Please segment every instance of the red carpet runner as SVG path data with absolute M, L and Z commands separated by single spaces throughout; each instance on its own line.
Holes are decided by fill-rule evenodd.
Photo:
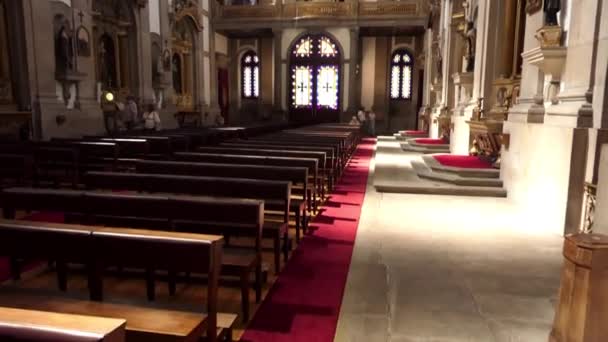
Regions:
M 462 155 L 455 155 L 446 154 L 442 155 L 435 155 L 433 156 L 438 162 L 444 166 L 464 168 L 492 169 L 493 167 L 491 163 L 476 156 Z
M 333 341 L 352 254 L 362 205 L 365 194 L 369 165 L 376 140 L 366 139 L 359 146 L 333 193 L 311 225 L 318 228 L 313 234 L 304 238 L 281 274 L 245 332 L 241 341 L 253 342 L 297 341 L 316 342 Z

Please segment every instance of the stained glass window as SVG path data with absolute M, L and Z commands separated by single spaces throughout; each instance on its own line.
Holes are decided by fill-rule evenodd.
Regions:
M 312 40 L 309 36 L 305 38 L 301 39 L 294 50 L 294 54 L 299 57 L 310 57 L 312 48 Z
M 296 66 L 293 71 L 293 82 L 292 86 L 293 90 L 293 96 L 292 96 L 294 107 L 301 107 L 310 106 L 312 103 L 312 69 L 308 66 Z
M 335 66 L 320 66 L 317 75 L 317 107 L 325 107 L 333 109 L 338 109 L 338 68 Z
M 258 98 L 259 94 L 259 60 L 256 54 L 252 51 L 247 51 L 243 56 L 241 60 L 242 95 L 243 98 L 253 99 Z
M 296 41 L 296 43 L 291 53 L 291 69 L 292 75 L 291 94 L 292 96 L 291 107 L 295 109 L 307 110 L 314 109 L 337 111 L 339 108 L 339 91 L 340 59 L 338 47 L 334 41 L 327 36 L 321 35 L 308 35 Z
M 319 50 L 321 57 L 335 57 L 337 54 L 337 50 L 335 44 L 327 37 L 322 37 L 318 40 L 320 41 L 319 45 Z
M 391 100 L 410 100 L 412 97 L 412 75 L 413 61 L 411 55 L 405 50 L 401 49 L 394 52 L 391 59 L 391 72 L 390 95 Z

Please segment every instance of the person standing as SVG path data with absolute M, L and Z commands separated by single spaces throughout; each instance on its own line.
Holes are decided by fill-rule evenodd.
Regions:
M 161 128 L 161 123 L 159 115 L 157 111 L 156 110 L 155 105 L 151 104 L 149 106 L 148 104 L 148 109 L 142 116 L 144 128 L 145 131 L 159 131 Z
M 366 115 L 363 109 L 360 109 L 357 114 L 357 118 L 360 124 L 361 132 L 363 134 L 365 133 L 367 129 L 366 124 Z
M 374 111 L 370 111 L 368 115 L 368 124 L 369 132 L 370 136 L 375 137 L 376 135 L 375 129 L 376 119 L 376 115 Z
M 138 110 L 137 105 L 133 96 L 129 96 L 127 99 L 127 103 L 123 112 L 123 116 L 122 121 L 126 129 L 129 130 L 133 129 L 135 125 L 138 118 Z

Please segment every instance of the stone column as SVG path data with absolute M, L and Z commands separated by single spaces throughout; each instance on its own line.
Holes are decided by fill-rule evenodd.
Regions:
M 593 123 L 593 110 L 592 103 L 595 80 L 595 66 L 599 63 L 606 64 L 606 59 L 598 59 L 598 38 L 600 34 L 601 19 L 606 20 L 598 15 L 606 5 L 602 5 L 602 1 L 589 1 L 585 6 L 571 5 L 570 26 L 561 28 L 568 31 L 565 44 L 567 49 L 566 63 L 561 78 L 563 89 L 558 96 L 558 103 L 547 107 L 545 121 L 554 125 L 570 127 L 591 127 Z M 562 11 L 568 10 L 562 7 Z
M 508 121 L 517 122 L 525 122 L 542 123 L 544 114 L 543 95 L 544 75 L 537 66 L 532 65 L 524 60 L 522 71 L 520 94 L 517 103 L 509 109 Z M 536 31 L 543 26 L 543 11 L 538 11 L 535 13 L 526 15 L 526 30 L 524 43 L 523 56 L 527 52 L 539 47 L 539 43 L 535 37 Z
M 273 41 L 274 59 L 274 101 L 273 99 L 274 111 L 277 113 L 282 113 L 282 91 L 281 87 L 282 83 L 282 58 L 281 54 L 282 46 L 282 30 L 277 29 L 273 29 L 274 43 Z
M 355 114 L 361 105 L 360 90 L 361 90 L 360 79 L 360 72 L 358 72 L 358 68 L 360 68 L 360 49 L 359 28 L 350 28 L 350 52 L 349 85 L 349 96 L 347 113 L 342 113 L 342 121 L 347 122 L 351 116 Z
M 139 83 L 138 85 L 137 94 L 140 98 L 141 104 L 147 104 L 152 102 L 153 96 L 153 91 L 151 69 L 151 45 L 150 34 L 149 11 L 148 7 L 134 5 L 136 11 L 137 21 L 137 40 L 138 44 L 137 48 L 138 54 L 137 53 L 138 77 Z
M 161 72 L 165 87 L 162 92 L 163 100 L 163 108 L 161 108 L 160 113 L 163 128 L 177 128 L 177 123 L 173 114 L 178 110 L 177 109 L 172 100 L 174 94 L 173 83 L 173 74 L 170 69 L 165 71 L 164 64 Z M 171 10 L 168 1 L 159 1 L 160 6 L 159 10 L 160 16 L 161 54 L 161 59 L 166 49 L 170 53 L 172 50 L 172 29 L 169 17 Z M 194 87 L 195 91 L 198 90 L 198 100 L 200 103 L 200 97 L 202 93 L 198 79 L 201 79 L 200 66 L 202 64 L 196 64 L 198 60 L 196 54 L 199 52 L 195 52 L 194 65 L 194 69 L 199 71 L 197 75 L 195 72 Z M 197 99 L 196 95 L 193 99 Z M 198 103 L 194 102 L 196 106 Z

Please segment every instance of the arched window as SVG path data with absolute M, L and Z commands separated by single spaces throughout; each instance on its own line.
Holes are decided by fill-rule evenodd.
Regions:
M 259 59 L 255 52 L 251 51 L 247 51 L 242 57 L 241 61 L 242 97 L 248 99 L 257 99 L 259 95 Z
M 413 62 L 413 58 L 405 49 L 396 50 L 392 55 L 391 67 L 390 96 L 391 100 L 411 100 L 412 96 L 412 82 Z

